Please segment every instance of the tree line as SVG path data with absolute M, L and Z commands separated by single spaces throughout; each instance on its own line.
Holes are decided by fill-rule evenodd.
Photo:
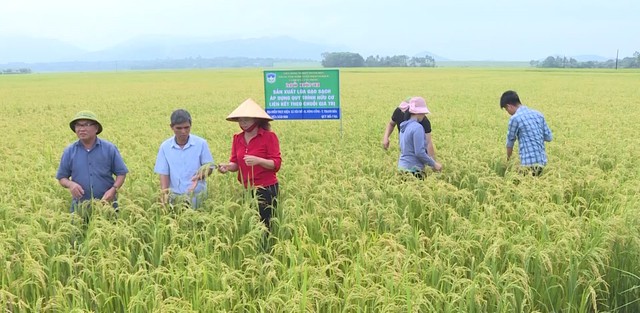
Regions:
M 321 63 L 323 67 L 435 67 L 436 65 L 435 59 L 431 56 L 427 55 L 423 57 L 410 57 L 406 55 L 382 56 L 369 56 L 365 59 L 360 54 L 351 52 L 326 52 L 321 55 L 322 59 Z
M 30 68 L 25 68 L 13 69 L 7 68 L 9 69 L 4 69 L 0 71 L 0 74 L 29 74 L 32 72 Z
M 605 61 L 593 61 L 579 62 L 575 59 L 571 58 L 556 56 L 550 56 L 542 61 L 536 60 L 529 61 L 531 66 L 542 68 L 617 68 L 640 68 L 640 52 L 636 51 L 633 55 L 633 57 L 627 57 L 617 61 L 612 59 Z

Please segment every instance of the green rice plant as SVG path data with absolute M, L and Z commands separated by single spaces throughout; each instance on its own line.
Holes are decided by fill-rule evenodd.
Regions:
M 172 206 L 159 203 L 159 181 L 152 168 L 158 145 L 169 135 L 166 118 L 175 107 L 186 107 L 194 117 L 193 132 L 207 139 L 216 161 L 227 160 L 236 126 L 223 120 L 246 96 L 261 100 L 263 82 L 261 69 L 98 73 L 58 73 L 0 77 L 0 98 L 6 113 L 0 118 L 3 135 L 0 174 L 0 310 L 11 312 L 397 312 L 640 312 L 639 266 L 640 166 L 635 119 L 640 110 L 627 104 L 640 97 L 637 71 L 582 70 L 478 69 L 437 68 L 433 69 L 341 69 L 342 133 L 338 121 L 273 121 L 272 128 L 279 136 L 284 164 L 278 174 L 281 189 L 269 236 L 258 215 L 256 199 L 238 183 L 234 174 L 208 176 L 208 197 L 197 211 L 179 203 Z M 66 122 L 79 108 L 94 110 L 106 127 L 101 137 L 116 143 L 130 171 L 119 195 L 119 213 L 99 201 L 84 202 L 74 214 L 69 214 L 70 194 L 53 180 L 63 148 L 76 139 Z M 380 135 L 399 99 L 418 94 L 428 98 L 438 159 L 446 166 L 441 173 L 428 172 L 424 181 L 397 174 L 398 142 L 395 131 L 388 150 L 379 149 Z M 545 114 L 555 137 L 547 146 L 549 161 L 541 177 L 527 177 L 518 172 L 518 155 L 506 163 L 504 143 L 508 117 L 497 108 L 497 95 L 509 88 L 517 89 L 527 104 Z

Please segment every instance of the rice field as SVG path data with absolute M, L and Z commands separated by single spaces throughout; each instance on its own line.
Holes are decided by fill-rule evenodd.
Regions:
M 266 241 L 255 205 L 232 175 L 214 174 L 208 178 L 209 197 L 200 211 L 160 205 L 159 178 L 152 171 L 159 143 L 172 135 L 168 116 L 177 108 L 187 109 L 193 117 L 192 133 L 207 139 L 216 163 L 228 160 L 232 136 L 241 129 L 224 118 L 248 96 L 264 103 L 262 73 L 259 69 L 0 75 L 0 149 L 0 312 L 640 312 L 640 140 L 637 123 L 640 112 L 640 72 L 600 70 L 476 69 L 433 68 L 429 69 L 341 69 L 342 131 L 340 121 L 276 121 L 271 124 L 280 139 L 283 163 L 279 176 L 281 192 L 272 234 Z M 76 139 L 67 122 L 81 109 L 95 111 L 105 129 L 99 136 L 117 144 L 130 172 L 119 193 L 120 212 L 117 216 L 110 207 L 94 201 L 74 215 L 69 214 L 70 195 L 54 178 L 63 148 Z M 412 94 L 427 98 L 438 160 L 445 166 L 441 173 L 430 173 L 424 181 L 399 177 L 395 168 L 399 151 L 395 130 L 389 151 L 381 149 L 382 133 L 396 104 Z M 506 112 L 499 109 L 499 96 L 507 89 L 517 90 L 524 104 L 544 113 L 555 138 L 547 147 L 549 163 L 542 178 L 526 177 L 517 173 L 518 160 L 505 161 Z

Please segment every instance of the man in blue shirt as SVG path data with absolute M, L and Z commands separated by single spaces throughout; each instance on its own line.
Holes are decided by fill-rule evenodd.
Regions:
M 163 142 L 160 146 L 153 172 L 159 174 L 162 195 L 161 199 L 163 203 L 176 203 L 176 200 L 181 198 L 185 203 L 189 204 L 194 208 L 198 208 L 206 197 L 207 188 L 205 178 L 212 173 L 214 159 L 211 154 L 206 140 L 190 133 L 192 121 L 189 113 L 185 110 L 180 109 L 173 112 L 170 118 L 170 126 L 175 134 Z
M 72 196 L 71 212 L 74 212 L 79 202 L 94 199 L 99 199 L 112 203 L 113 207 L 118 211 L 117 192 L 124 183 L 128 170 L 116 146 L 110 142 L 96 137 L 101 133 L 103 128 L 96 115 L 89 111 L 80 111 L 70 122 L 70 127 L 76 134 L 79 140 L 66 147 L 63 153 L 57 173 L 56 178 L 63 187 L 67 188 Z
M 500 100 L 500 107 L 506 110 L 511 116 L 509 120 L 506 144 L 507 161 L 511 157 L 515 141 L 518 140 L 521 165 L 529 170 L 534 176 L 538 176 L 542 174 L 542 170 L 547 163 L 547 157 L 545 149 L 545 141 L 549 143 L 552 139 L 552 134 L 547 124 L 543 115 L 539 112 L 521 104 L 518 94 L 514 91 L 510 90 L 503 93 Z

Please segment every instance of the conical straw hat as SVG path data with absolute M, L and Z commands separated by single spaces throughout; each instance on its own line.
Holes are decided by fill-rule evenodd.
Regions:
M 273 120 L 264 110 L 260 105 L 256 103 L 253 99 L 249 98 L 243 102 L 232 112 L 227 116 L 226 120 L 231 121 L 237 121 L 238 118 L 243 117 L 253 118 L 260 119 L 264 119 L 269 121 Z

